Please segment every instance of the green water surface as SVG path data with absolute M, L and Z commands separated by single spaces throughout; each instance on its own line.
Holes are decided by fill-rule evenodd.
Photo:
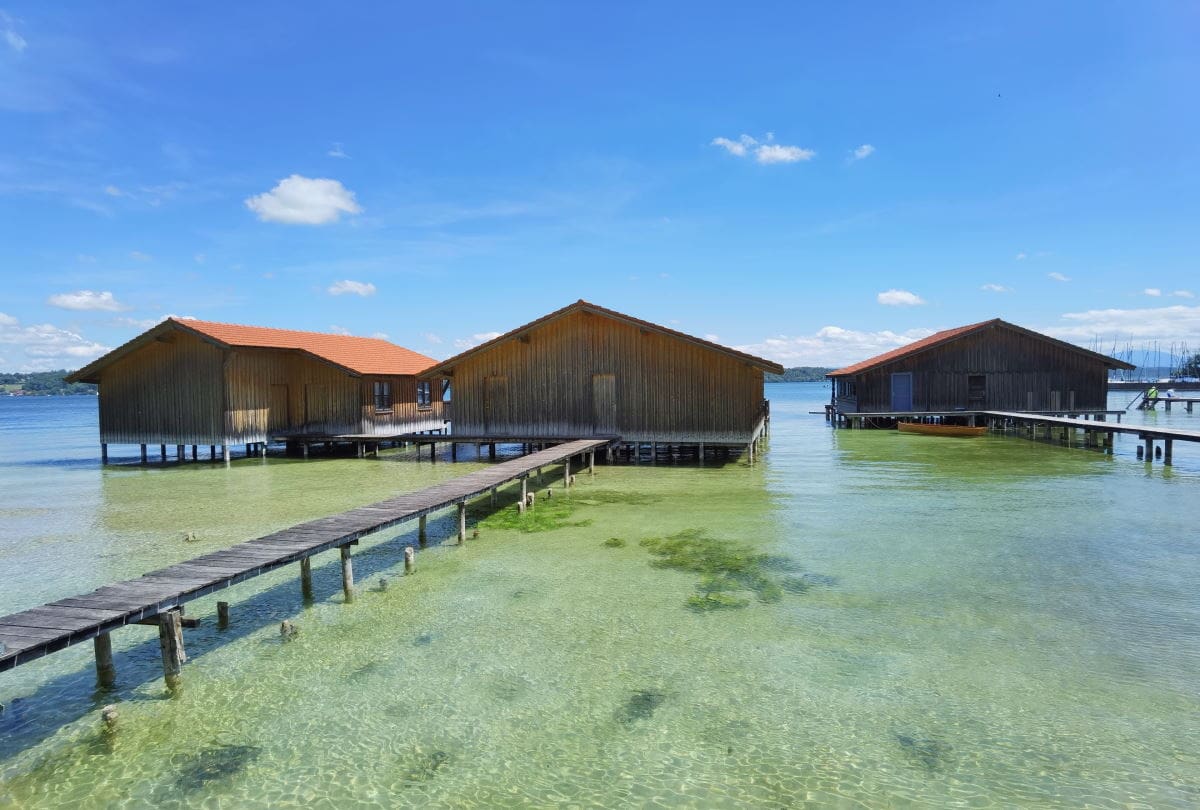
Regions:
M 165 691 L 154 628 L 132 627 L 114 633 L 119 684 L 112 692 L 96 691 L 89 645 L 80 645 L 0 676 L 0 807 L 510 806 L 1191 807 L 1200 805 L 1200 557 L 1196 535 L 1200 455 L 1179 448 L 1174 469 L 1133 460 L 1133 439 L 1119 441 L 1116 456 L 1003 436 L 953 441 L 881 431 L 831 431 L 814 411 L 828 394 L 819 385 L 769 385 L 775 420 L 762 464 L 601 466 L 569 493 L 540 491 L 536 515 L 518 519 L 506 493 L 498 512 L 478 503 L 469 519 L 480 535 L 464 548 L 449 544 L 453 515 L 430 520 L 431 547 L 418 552 L 416 575 L 403 577 L 403 546 L 415 543 L 414 527 L 373 536 L 354 549 L 359 598 L 345 605 L 334 553 L 315 561 L 316 601 L 303 604 L 295 570 L 277 572 L 187 605 L 203 626 L 184 632 L 189 658 L 179 693 Z M 238 460 L 232 466 L 98 467 L 94 458 L 94 400 L 12 409 L 0 399 L 0 517 L 0 614 L 69 595 L 287 526 L 477 469 L 481 462 L 418 461 L 410 451 L 385 451 L 378 459 Z M 121 714 L 115 732 L 104 732 L 98 708 L 114 702 Z M 233 625 L 215 629 L 215 599 L 232 602 Z M 301 631 L 286 641 L 277 628 L 285 618 Z

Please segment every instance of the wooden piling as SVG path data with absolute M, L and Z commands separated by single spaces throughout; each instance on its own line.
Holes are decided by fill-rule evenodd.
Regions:
M 418 540 L 420 547 L 424 548 L 427 544 L 427 515 L 422 515 L 419 517 Z
M 184 648 L 182 634 L 182 617 L 180 609 L 174 609 L 158 614 L 159 640 L 165 682 L 169 690 L 175 690 L 180 686 L 182 664 L 187 660 Z
M 300 560 L 300 579 L 301 583 L 302 597 L 305 602 L 309 602 L 313 601 L 313 587 L 311 569 L 311 557 L 305 557 Z
M 194 444 L 191 447 L 191 457 L 192 461 L 197 461 L 198 457 L 198 446 Z
M 460 501 L 457 505 L 458 535 L 458 540 L 459 544 L 464 544 L 466 540 L 466 509 L 467 505 L 465 501 Z
M 594 476 L 595 474 L 595 451 L 589 451 L 587 455 L 588 461 L 588 467 L 589 475 Z
M 1150 437 L 1144 437 L 1144 452 L 1146 461 L 1152 461 L 1153 457 L 1153 439 Z
M 411 546 L 406 546 L 404 550 L 404 566 L 406 575 L 414 573 L 415 567 L 415 549 Z
M 1173 465 L 1173 439 L 1163 439 L 1163 459 L 1165 465 Z
M 457 461 L 457 446 L 458 446 L 456 442 L 451 442 L 451 457 L 452 461 Z
M 110 634 L 106 632 L 98 634 L 94 639 L 95 661 L 98 685 L 103 688 L 111 687 L 115 683 L 116 673 L 113 659 L 111 639 Z
M 231 462 L 229 454 L 229 444 L 221 444 L 221 455 L 225 466 L 228 467 L 230 466 Z
M 522 510 L 526 504 L 527 506 L 528 496 L 528 481 L 527 477 L 522 477 L 520 480 L 520 486 L 521 486 L 519 503 L 522 505 Z
M 563 485 L 564 489 L 569 488 L 570 484 L 572 464 L 572 458 L 568 457 L 564 462 Z
M 167 460 L 166 445 L 165 443 L 160 443 L 160 463 L 165 464 Z
M 147 457 L 147 445 L 141 443 L 140 448 L 141 463 L 146 464 L 148 460 Z
M 354 601 L 354 588 L 353 571 L 351 553 L 351 546 L 348 544 L 340 547 L 340 551 L 343 589 L 346 603 Z
M 101 450 L 102 464 L 108 464 L 108 443 L 101 443 Z
M 229 624 L 229 603 L 225 601 L 217 601 L 218 629 L 226 629 Z
M 496 457 L 496 443 L 493 442 L 488 444 L 488 456 L 490 461 L 495 461 Z
M 489 494 L 490 504 L 493 508 L 496 504 L 497 500 L 497 487 L 491 487 Z

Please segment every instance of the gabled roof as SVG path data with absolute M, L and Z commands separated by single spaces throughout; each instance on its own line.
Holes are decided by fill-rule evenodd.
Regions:
M 785 370 L 777 363 L 674 330 L 587 302 L 581 299 L 576 302 L 517 328 L 441 362 L 423 372 L 422 376 L 433 376 L 444 373 L 467 358 L 483 353 L 496 346 L 576 312 L 588 312 L 632 325 L 641 329 L 677 339 L 726 355 L 772 373 L 781 373 Z
M 116 360 L 172 331 L 181 331 L 195 335 L 222 348 L 234 347 L 276 349 L 303 353 L 332 364 L 354 375 L 414 375 L 435 363 L 434 359 L 381 339 L 211 322 L 192 319 L 170 318 L 67 377 L 69 381 L 97 382 L 100 371 Z
M 830 377 L 850 376 L 904 358 L 915 355 L 962 337 L 995 327 L 1003 327 L 1089 357 L 1103 363 L 1110 368 L 1134 369 L 1132 365 L 1116 359 L 1007 322 L 998 318 L 941 331 L 930 336 L 849 366 L 829 372 L 825 376 Z

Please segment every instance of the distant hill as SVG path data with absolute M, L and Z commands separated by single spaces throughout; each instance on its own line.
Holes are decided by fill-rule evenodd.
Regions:
M 8 373 L 0 372 L 0 395 L 36 396 L 59 395 L 94 395 L 97 390 L 96 385 L 81 383 L 68 384 L 63 380 L 68 370 L 57 370 L 45 372 L 19 373 Z
M 765 382 L 807 382 L 824 381 L 827 373 L 834 369 L 823 367 L 795 367 L 786 369 L 782 375 L 768 373 L 764 375 Z

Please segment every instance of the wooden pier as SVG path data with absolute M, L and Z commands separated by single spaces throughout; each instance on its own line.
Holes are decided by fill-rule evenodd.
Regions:
M 346 601 L 353 600 L 354 585 L 350 549 L 364 536 L 419 518 L 419 544 L 424 546 L 426 516 L 449 507 L 457 507 L 457 536 L 460 543 L 466 540 L 466 502 L 515 481 L 521 481 L 520 509 L 526 502 L 526 479 L 547 466 L 564 462 L 564 486 L 570 486 L 573 460 L 582 457 L 589 470 L 594 470 L 595 453 L 611 444 L 612 438 L 572 440 L 421 490 L 302 524 L 93 591 L 0 618 L 0 671 L 7 670 L 86 640 L 94 640 L 98 681 L 109 686 L 115 679 L 110 632 L 130 624 L 158 625 L 166 683 L 176 687 L 185 658 L 182 629 L 193 624 L 183 616 L 185 603 L 287 565 L 299 563 L 302 592 L 311 595 L 311 556 L 336 549 L 340 552 Z M 219 613 L 223 622 L 228 622 L 228 606 L 223 602 Z
M 1172 465 L 1174 441 L 1200 442 L 1200 431 L 1145 425 L 1131 425 L 1092 420 L 1017 412 L 986 411 L 982 413 L 994 430 L 998 426 L 1012 425 L 1023 427 L 1031 437 L 1036 438 L 1039 430 L 1044 430 L 1046 438 L 1050 438 L 1055 430 L 1061 431 L 1061 439 L 1069 444 L 1072 435 L 1077 431 L 1083 431 L 1082 445 L 1086 447 L 1102 447 L 1112 450 L 1114 435 L 1119 434 L 1136 435 L 1143 445 L 1138 454 L 1149 462 L 1155 457 L 1155 441 L 1161 441 L 1162 460 L 1165 464 Z

